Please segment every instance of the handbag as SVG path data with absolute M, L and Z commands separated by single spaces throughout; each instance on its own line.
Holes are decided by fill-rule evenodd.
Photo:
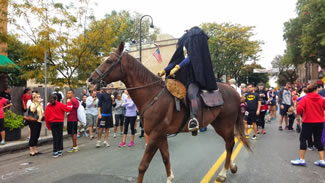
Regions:
M 39 117 L 36 112 L 31 112 L 30 108 L 28 108 L 26 116 L 25 114 L 23 119 L 28 122 L 37 122 L 39 118 Z

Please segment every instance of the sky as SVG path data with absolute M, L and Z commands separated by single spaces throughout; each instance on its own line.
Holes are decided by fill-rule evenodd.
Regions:
M 283 54 L 286 46 L 283 37 L 283 23 L 296 16 L 295 7 L 297 0 L 202 0 L 198 1 L 188 0 L 164 0 L 158 1 L 154 0 L 121 0 L 117 1 L 107 0 L 94 0 L 97 5 L 94 9 L 95 16 L 98 18 L 103 18 L 105 14 L 109 13 L 113 10 L 119 11 L 122 10 L 127 10 L 131 12 L 138 12 L 144 15 L 149 14 L 153 19 L 154 27 L 159 27 L 162 33 L 169 34 L 177 38 L 181 36 L 185 30 L 203 23 L 213 22 L 220 23 L 226 23 L 240 24 L 246 26 L 255 26 L 254 32 L 256 35 L 252 38 L 263 41 L 259 64 L 266 68 L 271 68 L 271 62 L 274 57 L 279 54 Z

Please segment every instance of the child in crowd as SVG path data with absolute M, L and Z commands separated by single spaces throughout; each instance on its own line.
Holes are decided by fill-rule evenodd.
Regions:
M 288 130 L 293 131 L 293 124 L 296 117 L 296 116 L 294 112 L 294 107 L 292 106 L 288 109 L 287 116 L 288 114 L 289 121 Z

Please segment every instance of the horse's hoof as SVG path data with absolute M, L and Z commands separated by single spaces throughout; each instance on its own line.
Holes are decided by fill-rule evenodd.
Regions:
M 226 177 L 219 175 L 218 175 L 216 179 L 216 181 L 223 182 L 226 180 Z
M 230 168 L 231 171 L 234 175 L 236 173 L 238 169 L 237 165 L 234 165 L 234 166 Z

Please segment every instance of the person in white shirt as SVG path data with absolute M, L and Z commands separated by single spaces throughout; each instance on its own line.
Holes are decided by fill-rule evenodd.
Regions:
M 92 91 L 91 92 L 91 96 L 87 97 L 86 102 L 86 119 L 89 131 L 90 139 L 92 139 L 94 138 L 93 133 L 93 127 L 96 123 L 96 122 L 98 115 L 98 105 L 99 101 L 96 95 L 96 91 L 94 90 Z
M 241 97 L 241 90 L 236 84 L 236 80 L 234 79 L 230 79 L 229 82 L 230 86 L 234 88 L 236 90 L 240 97 Z

